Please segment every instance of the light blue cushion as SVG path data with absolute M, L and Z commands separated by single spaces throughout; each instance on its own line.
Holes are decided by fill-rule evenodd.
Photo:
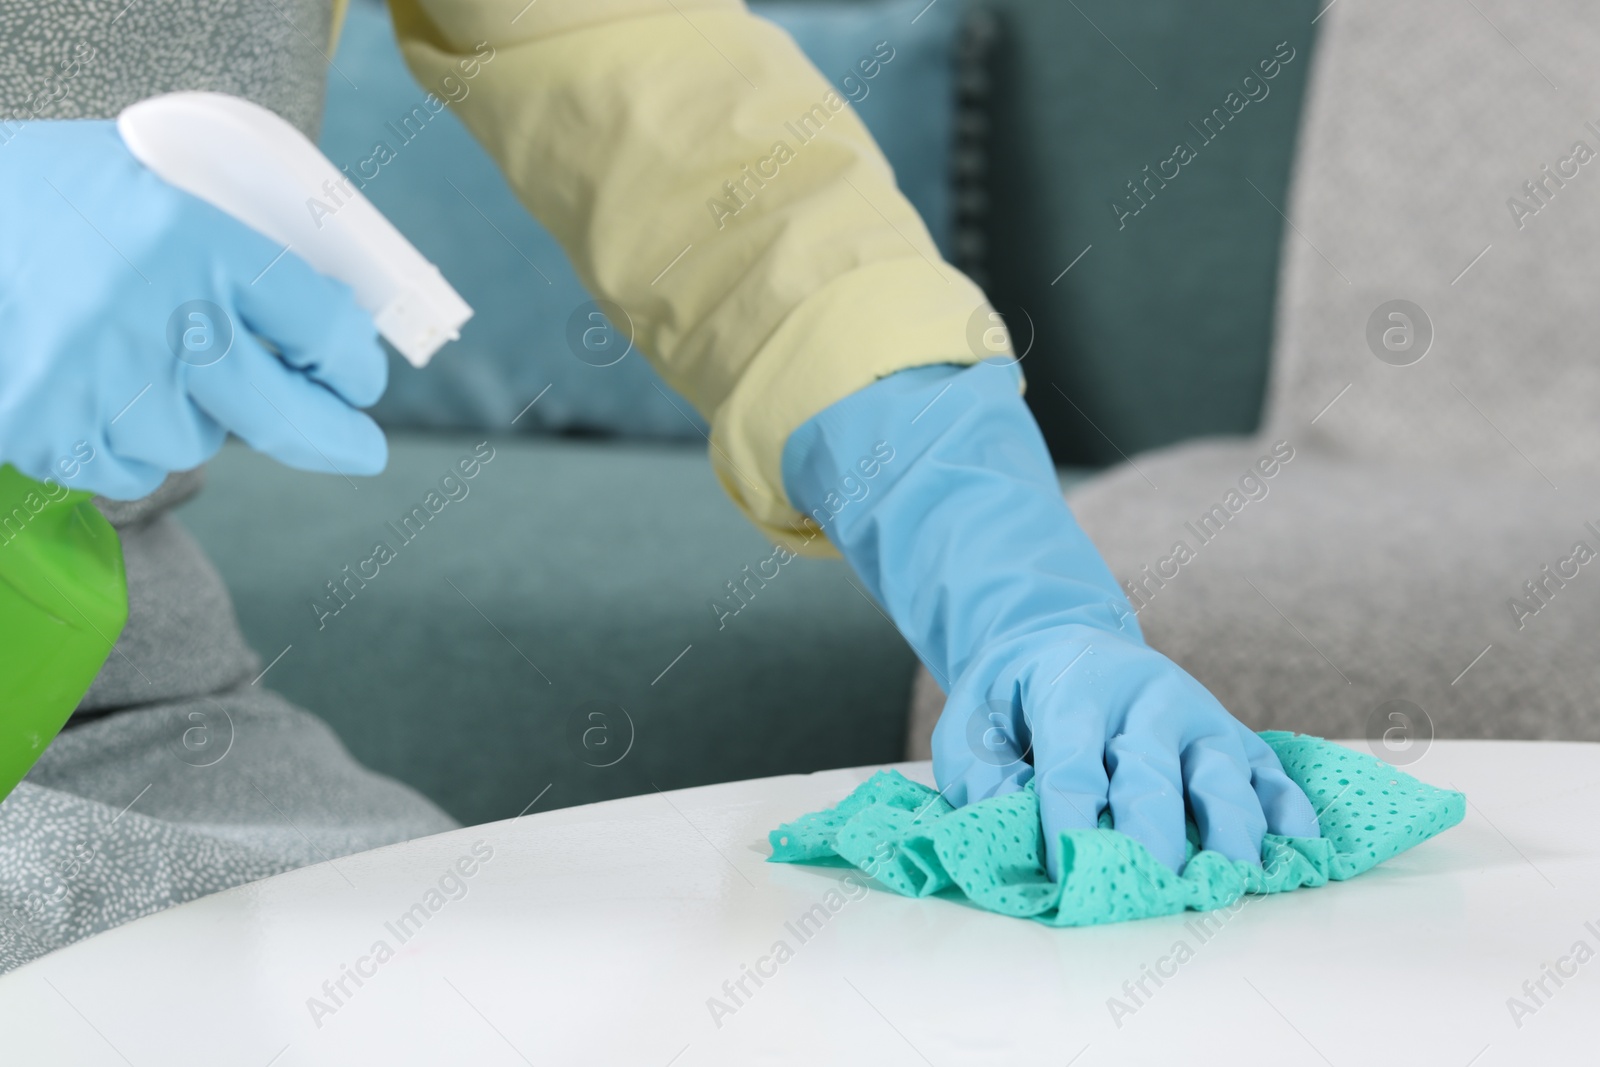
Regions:
M 556 241 L 519 204 L 491 160 L 448 108 L 434 115 L 423 104 L 425 94 L 402 64 L 385 7 L 374 0 L 355 0 L 350 9 L 330 76 L 321 147 L 334 163 L 366 176 L 364 192 L 445 275 L 477 312 L 457 341 L 420 372 L 392 355 L 391 386 L 373 414 L 387 427 L 485 427 L 536 432 L 598 432 L 640 437 L 699 439 L 705 425 L 682 398 L 667 388 L 636 351 L 605 367 L 576 357 L 570 337 L 583 333 L 589 301 Z M 953 55 L 960 14 L 955 0 L 925 8 L 927 0 L 757 4 L 752 9 L 786 27 L 879 138 L 904 190 L 948 254 L 951 206 L 948 182 L 954 107 Z M 380 142 L 391 156 L 386 163 L 373 161 Z

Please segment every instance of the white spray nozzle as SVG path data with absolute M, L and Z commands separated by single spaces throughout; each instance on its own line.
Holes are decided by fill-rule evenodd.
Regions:
M 378 331 L 414 366 L 423 367 L 442 345 L 455 338 L 473 311 L 443 277 L 304 135 L 270 110 L 240 98 L 216 92 L 180 92 L 149 98 L 123 110 L 117 120 L 119 133 L 134 156 L 164 180 L 213 205 L 299 255 L 315 269 L 350 285 L 359 304 L 373 315 Z

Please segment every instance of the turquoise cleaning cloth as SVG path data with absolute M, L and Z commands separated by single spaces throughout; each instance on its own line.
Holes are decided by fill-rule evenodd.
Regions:
M 771 832 L 772 862 L 853 865 L 895 893 L 921 898 L 953 889 L 982 909 L 1059 926 L 1090 925 L 1225 907 L 1247 893 L 1274 893 L 1351 878 L 1461 822 L 1465 811 L 1464 795 L 1424 783 L 1371 756 L 1313 737 L 1272 730 L 1261 734 L 1319 813 L 1322 838 L 1265 837 L 1260 867 L 1198 849 L 1197 828 L 1189 821 L 1187 860 L 1182 876 L 1174 874 L 1132 838 L 1111 828 L 1109 815 L 1102 815 L 1099 829 L 1064 832 L 1061 882 L 1051 882 L 1043 865 L 1043 840 L 1033 783 L 1014 793 L 954 809 L 934 790 L 891 771 L 880 771 L 833 808 L 802 817 Z

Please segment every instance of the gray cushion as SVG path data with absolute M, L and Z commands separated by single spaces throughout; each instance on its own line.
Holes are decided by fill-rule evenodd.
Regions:
M 1566 473 L 1592 468 L 1600 443 L 1600 362 L 1593 358 L 1600 310 L 1595 301 L 1595 275 L 1600 263 L 1600 159 L 1587 164 L 1519 228 L 1509 204 L 1530 199 L 1520 188 L 1566 157 L 1577 140 L 1600 153 L 1599 99 L 1600 9 L 1576 0 L 1492 11 L 1493 25 L 1471 4 L 1425 0 L 1382 11 L 1363 5 L 1337 4 L 1324 18 L 1288 212 L 1296 229 L 1286 232 L 1273 369 L 1263 433 L 1355 461 L 1459 466 L 1566 486 Z M 1429 353 L 1410 366 L 1380 361 L 1368 343 L 1369 318 L 1395 299 L 1420 304 L 1436 333 Z M 1385 500 L 1366 505 L 1381 522 Z M 1349 392 L 1309 425 L 1348 384 Z M 1391 354 L 1399 362 L 1421 352 Z
M 1439 736 L 1600 740 L 1600 667 L 1591 636 L 1600 625 L 1600 566 L 1575 565 L 1578 576 L 1549 584 L 1548 607 L 1526 599 L 1524 581 L 1544 579 L 1541 566 L 1557 567 L 1579 539 L 1600 553 L 1600 537 L 1583 525 L 1600 514 L 1529 475 L 1488 476 L 1468 469 L 1388 468 L 1300 451 L 1269 480 L 1265 497 L 1245 503 L 1205 545 L 1193 530 L 1264 452 L 1255 443 L 1207 442 L 1151 455 L 1086 487 L 1070 499 L 1118 577 L 1138 583 L 1139 618 L 1149 641 L 1189 670 L 1248 725 L 1350 738 L 1394 725 L 1379 708 L 1391 700 L 1408 700 L 1429 715 Z M 1180 538 L 1194 550 L 1193 561 L 1158 572 Z M 1539 610 L 1532 616 L 1511 611 L 1514 595 Z

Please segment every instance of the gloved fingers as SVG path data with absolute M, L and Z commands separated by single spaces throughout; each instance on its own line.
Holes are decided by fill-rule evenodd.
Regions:
M 1286 774 L 1276 753 L 1257 734 L 1240 724 L 1242 746 L 1252 770 L 1252 784 L 1265 817 L 1268 832 L 1281 836 L 1314 838 L 1321 836 L 1318 815 L 1314 806 L 1301 788 Z
M 944 797 L 952 806 L 961 807 L 972 802 L 1017 791 L 1032 778 L 1034 771 L 1028 760 L 1030 737 L 1022 717 L 1003 713 L 999 702 L 983 701 L 965 715 L 959 710 L 969 704 L 958 688 L 948 701 L 935 728 L 932 747 L 934 775 Z
M 103 439 L 96 450 L 95 458 L 82 466 L 79 476 L 63 484 L 73 490 L 85 490 L 108 499 L 123 501 L 137 500 L 155 491 L 165 479 L 169 469 L 117 456 Z
M 1200 848 L 1219 852 L 1233 860 L 1260 864 L 1262 843 L 1267 829 L 1267 821 L 1252 785 L 1252 771 L 1237 737 L 1231 732 L 1200 737 L 1184 748 L 1181 759 L 1184 789 L 1200 838 Z
M 125 501 L 138 500 L 154 492 L 163 482 L 169 472 L 143 464 L 124 464 L 108 463 L 97 471 L 94 480 L 72 488 L 83 489 L 110 500 Z
M 188 376 L 189 392 L 199 407 L 252 447 L 294 468 L 347 475 L 367 475 L 379 473 L 387 462 L 385 435 L 369 417 L 358 411 L 331 390 L 284 364 L 247 333 L 240 333 L 228 355 L 212 365 L 193 368 Z
M 1016 764 L 999 771 L 981 762 L 972 762 L 962 766 L 952 766 L 935 759 L 935 779 L 942 797 L 951 805 L 958 808 L 974 802 L 1017 792 L 1034 778 L 1035 772 L 1031 765 L 1024 763 Z
M 1109 739 L 1106 746 L 1106 762 L 1110 776 L 1108 799 L 1114 827 L 1139 841 L 1163 864 L 1180 874 L 1186 858 L 1185 808 L 1181 762 L 1176 738 L 1131 714 L 1123 732 Z M 1167 707 L 1160 721 L 1176 721 L 1180 709 Z M 1142 695 L 1141 700 L 1161 699 Z
M 261 258 L 261 262 L 252 267 L 241 263 L 244 280 L 236 284 L 233 296 L 242 327 L 258 335 L 279 353 L 282 360 L 335 392 L 352 406 L 366 408 L 378 400 L 387 384 L 388 362 L 378 341 L 372 316 L 356 304 L 352 290 L 345 284 L 319 273 L 291 250 L 272 260 L 280 251 L 264 240 L 260 246 L 242 245 L 255 251 L 233 253 L 242 259 Z
M 54 483 L 69 491 L 83 491 L 117 500 L 135 500 L 155 490 L 171 468 L 152 465 L 138 459 L 119 455 L 106 437 L 117 412 L 97 411 L 95 399 L 57 390 L 28 399 L 25 419 L 21 418 L 24 408 L 15 408 L 0 416 L 0 435 L 0 463 L 8 463 L 37 482 Z
M 1054 881 L 1060 878 L 1060 835 L 1067 830 L 1094 829 L 1107 806 L 1110 783 L 1106 763 L 1105 719 L 1090 708 L 1033 709 L 1035 748 L 1035 782 L 1045 843 L 1047 869 Z
M 108 423 L 104 432 L 108 449 L 118 459 L 165 472 L 188 470 L 200 465 L 219 451 L 227 431 L 213 418 L 195 405 L 186 391 L 177 382 L 163 376 L 162 380 L 150 382 L 117 411 L 107 415 Z M 113 397 L 113 403 L 120 402 L 121 397 Z

